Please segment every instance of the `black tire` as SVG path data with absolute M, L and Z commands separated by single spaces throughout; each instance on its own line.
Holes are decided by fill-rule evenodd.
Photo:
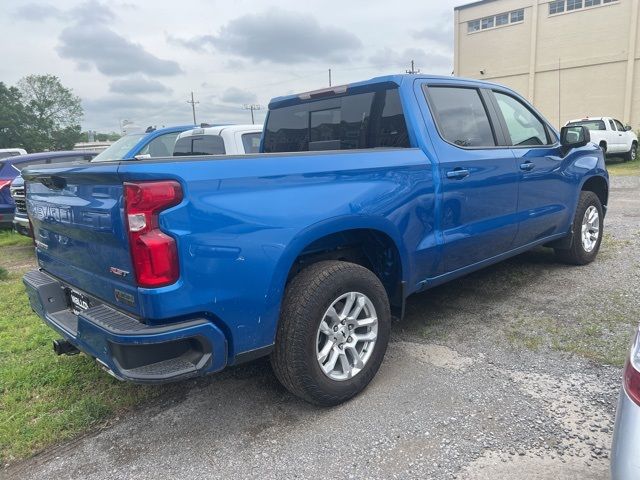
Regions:
M 624 160 L 627 161 L 635 161 L 637 157 L 637 143 L 633 141 L 631 149 L 628 152 L 624 154 Z
M 600 145 L 599 145 L 603 152 L 603 154 L 606 158 L 607 154 L 607 144 L 605 142 L 601 142 Z
M 322 406 L 331 406 L 339 404 L 355 396 L 365 388 L 376 374 L 382 362 L 389 340 L 391 317 L 388 298 L 384 287 L 376 275 L 360 265 L 342 261 L 322 261 L 305 268 L 292 279 L 286 289 L 277 332 L 274 351 L 271 356 L 271 364 L 278 379 L 290 392 L 311 403 Z M 348 292 L 360 292 L 368 297 L 375 309 L 378 320 L 378 335 L 369 358 L 362 369 L 350 379 L 340 381 L 330 378 L 322 370 L 317 358 L 317 347 L 318 329 L 326 311 L 336 299 Z
M 555 249 L 555 253 L 558 258 L 565 263 L 576 265 L 585 265 L 592 262 L 597 256 L 603 237 L 603 212 L 602 205 L 599 198 L 594 192 L 588 191 L 581 191 L 572 227 L 571 247 L 567 249 Z M 595 245 L 589 252 L 585 247 L 582 240 L 582 224 L 586 212 L 591 206 L 595 207 L 598 213 L 598 237 Z

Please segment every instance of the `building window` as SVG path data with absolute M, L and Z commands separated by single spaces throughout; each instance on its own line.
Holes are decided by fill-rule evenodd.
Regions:
M 549 14 L 555 14 L 559 13 L 564 12 L 565 8 L 565 2 L 564 0 L 561 0 L 557 1 L 553 1 L 549 3 Z
M 511 23 L 523 22 L 524 18 L 524 9 L 520 9 L 515 11 L 511 12 L 510 16 L 511 18 Z
M 583 8 L 582 7 L 582 0 L 567 0 L 566 7 L 567 11 L 569 11 L 579 9 Z
M 505 25 L 509 23 L 509 15 L 510 14 L 506 13 L 504 14 L 496 15 L 495 26 L 500 26 Z
M 507 25 L 510 23 L 518 23 L 524 21 L 524 9 L 519 9 L 514 11 L 498 14 L 493 16 L 485 17 L 481 19 L 472 20 L 467 22 L 468 33 L 473 33 L 482 30 L 490 29 Z
M 558 1 L 553 1 L 549 2 L 549 14 L 551 15 L 566 12 L 576 11 L 585 8 L 594 7 L 606 4 L 610 4 L 619 3 L 619 0 L 560 0 Z
M 496 17 L 487 17 L 482 19 L 482 29 L 486 29 L 494 27 L 494 18 Z

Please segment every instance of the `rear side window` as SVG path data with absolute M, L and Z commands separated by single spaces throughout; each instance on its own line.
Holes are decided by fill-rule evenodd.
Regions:
M 201 135 L 197 136 L 189 136 L 178 139 L 175 144 L 173 152 L 173 156 L 202 155 L 223 155 L 226 153 L 224 145 L 224 140 L 218 135 Z
M 273 109 L 269 113 L 264 135 L 264 149 L 267 153 L 318 150 L 342 150 L 384 147 L 405 148 L 410 147 L 406 123 L 397 88 L 390 88 L 371 92 L 360 93 L 340 97 L 314 101 L 292 106 Z
M 441 136 L 447 141 L 461 147 L 486 147 L 495 146 L 496 143 L 486 110 L 477 90 L 472 88 L 431 86 L 427 88 L 427 94 Z
M 550 143 L 547 134 L 547 130 L 544 124 L 528 107 L 518 100 L 508 95 L 498 92 L 494 92 L 497 103 L 506 123 L 507 128 L 513 146 L 535 146 L 546 145 Z
M 260 133 L 246 133 L 241 136 L 242 141 L 244 150 L 246 154 L 254 153 L 259 153 L 260 142 L 262 134 Z
M 603 120 L 587 120 L 589 121 L 571 122 L 566 125 L 569 126 L 584 126 L 591 131 L 606 130 L 605 124 Z

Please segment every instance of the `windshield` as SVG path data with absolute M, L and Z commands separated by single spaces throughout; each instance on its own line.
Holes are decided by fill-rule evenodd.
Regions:
M 606 130 L 604 121 L 600 120 L 591 120 L 589 121 L 585 121 L 571 122 L 566 126 L 585 126 L 588 130 L 592 131 L 601 130 Z
M 122 160 L 127 152 L 141 140 L 144 136 L 144 134 L 131 134 L 121 138 L 95 157 L 91 162 L 100 162 L 116 160 Z

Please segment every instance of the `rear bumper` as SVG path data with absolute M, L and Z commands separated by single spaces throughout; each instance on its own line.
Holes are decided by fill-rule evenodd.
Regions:
M 640 406 L 636 405 L 628 396 L 623 387 L 620 394 L 616 416 L 613 441 L 611 451 L 611 470 L 612 480 L 634 480 L 640 478 Z
M 13 223 L 13 227 L 16 232 L 23 235 L 31 237 L 31 232 L 28 217 L 24 217 L 19 215 L 14 215 Z
M 104 369 L 117 378 L 138 383 L 162 383 L 207 374 L 223 369 L 227 362 L 227 341 L 221 330 L 206 318 L 198 318 L 187 321 L 160 326 L 149 326 L 105 304 L 97 303 L 76 315 L 70 308 L 68 297 L 69 287 L 53 277 L 39 270 L 26 273 L 23 279 L 32 309 L 50 326 L 81 351 L 94 358 Z

